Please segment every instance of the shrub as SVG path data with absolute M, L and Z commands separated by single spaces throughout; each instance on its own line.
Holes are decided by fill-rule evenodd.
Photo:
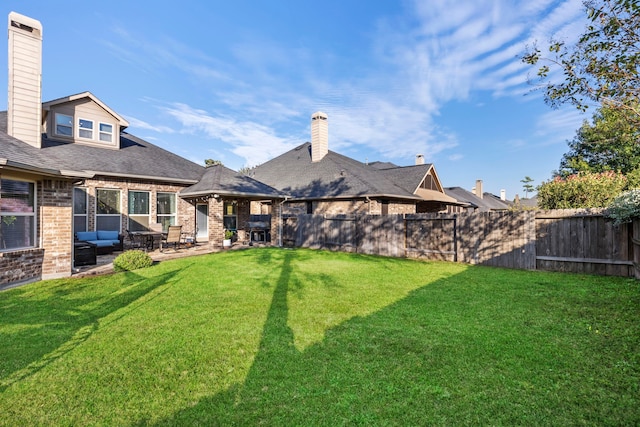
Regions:
M 616 197 L 613 201 L 607 208 L 606 215 L 613 220 L 616 225 L 632 221 L 633 219 L 640 218 L 640 189 L 634 189 L 625 192 Z
M 596 173 L 582 172 L 565 178 L 557 177 L 551 181 L 541 184 L 538 188 L 538 205 L 543 209 L 603 208 L 609 205 L 625 188 L 627 184 L 627 179 L 622 173 L 608 172 Z
M 141 250 L 129 250 L 119 255 L 114 259 L 113 264 L 115 271 L 128 271 L 148 267 L 152 265 L 153 261 L 149 255 L 145 252 Z

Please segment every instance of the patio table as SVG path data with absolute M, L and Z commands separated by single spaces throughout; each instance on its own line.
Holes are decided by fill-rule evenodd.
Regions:
M 141 243 L 145 246 L 147 250 L 154 250 L 154 245 L 156 240 L 161 240 L 166 233 L 162 232 L 154 231 L 136 231 L 131 233 L 135 238 L 139 238 Z

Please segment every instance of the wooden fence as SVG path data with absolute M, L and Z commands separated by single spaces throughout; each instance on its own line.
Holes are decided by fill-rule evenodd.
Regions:
M 640 249 L 634 249 L 631 225 L 614 226 L 612 222 L 606 220 L 601 211 L 579 210 L 556 210 L 552 211 L 485 212 L 453 214 L 378 215 L 344 216 L 301 215 L 283 218 L 283 243 L 288 246 L 305 247 L 401 257 L 444 260 L 518 269 L 560 271 L 633 277 L 636 273 L 633 258 L 640 255 Z

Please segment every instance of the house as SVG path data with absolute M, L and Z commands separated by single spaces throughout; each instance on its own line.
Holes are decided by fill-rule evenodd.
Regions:
M 328 116 L 322 112 L 316 112 L 311 117 L 311 142 L 307 142 L 253 169 L 252 177 L 272 187 L 288 196 L 283 208 L 286 214 L 308 213 L 321 214 L 398 214 L 442 211 L 449 204 L 459 204 L 456 200 L 446 195 L 433 165 L 424 163 L 422 155 L 418 155 L 415 166 L 399 167 L 391 163 L 363 163 L 329 150 L 328 137 Z
M 8 28 L 9 77 L 7 112 L 0 112 L 0 287 L 36 280 L 71 276 L 74 266 L 74 234 L 80 231 L 110 230 L 119 232 L 146 230 L 159 223 L 166 230 L 169 225 L 180 225 L 195 236 L 198 243 L 216 247 L 221 246 L 226 231 L 233 231 L 239 240 L 250 241 L 257 224 L 261 224 L 263 236 L 278 236 L 282 213 L 388 214 L 436 212 L 461 203 L 446 194 L 434 167 L 419 154 L 413 166 L 400 167 L 390 163 L 363 163 L 328 150 L 328 116 L 320 112 L 313 114 L 311 119 L 311 140 L 253 170 L 252 176 L 242 175 L 221 165 L 206 168 L 129 133 L 127 120 L 90 92 L 86 91 L 45 102 L 41 99 L 42 25 L 36 20 L 11 11 Z
M 506 200 L 503 194 L 499 197 L 487 192 L 483 192 L 483 184 L 482 180 L 476 180 L 476 184 L 472 192 L 459 187 L 449 187 L 445 188 L 445 193 L 459 202 L 458 206 L 451 205 L 447 208 L 447 212 L 452 213 L 471 211 L 487 212 L 492 211 L 505 211 L 511 208 L 512 203 Z
M 121 232 L 147 229 L 152 223 L 161 223 L 165 229 L 174 223 L 197 235 L 197 241 L 214 246 L 221 244 L 225 228 L 234 225 L 242 234 L 241 221 L 250 217 L 251 202 L 257 200 L 263 205 L 277 209 L 282 198 L 276 190 L 222 167 L 205 168 L 126 132 L 129 122 L 88 91 L 42 103 L 41 86 L 42 25 L 37 20 L 12 12 L 9 16 L 9 76 L 7 112 L 0 113 L 0 286 L 34 280 L 70 276 L 73 268 L 74 232 L 88 230 L 115 230 Z

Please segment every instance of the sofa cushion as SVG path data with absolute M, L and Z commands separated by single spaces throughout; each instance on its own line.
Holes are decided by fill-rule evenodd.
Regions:
M 113 242 L 110 240 L 93 240 L 87 242 L 94 244 L 98 247 L 106 247 L 113 246 Z
M 91 241 L 96 240 L 98 239 L 97 232 L 93 231 L 85 231 L 81 232 L 77 232 L 76 235 L 77 239 L 81 241 Z
M 119 240 L 119 235 L 118 231 L 114 231 L 98 230 L 97 233 L 97 239 L 100 240 Z

